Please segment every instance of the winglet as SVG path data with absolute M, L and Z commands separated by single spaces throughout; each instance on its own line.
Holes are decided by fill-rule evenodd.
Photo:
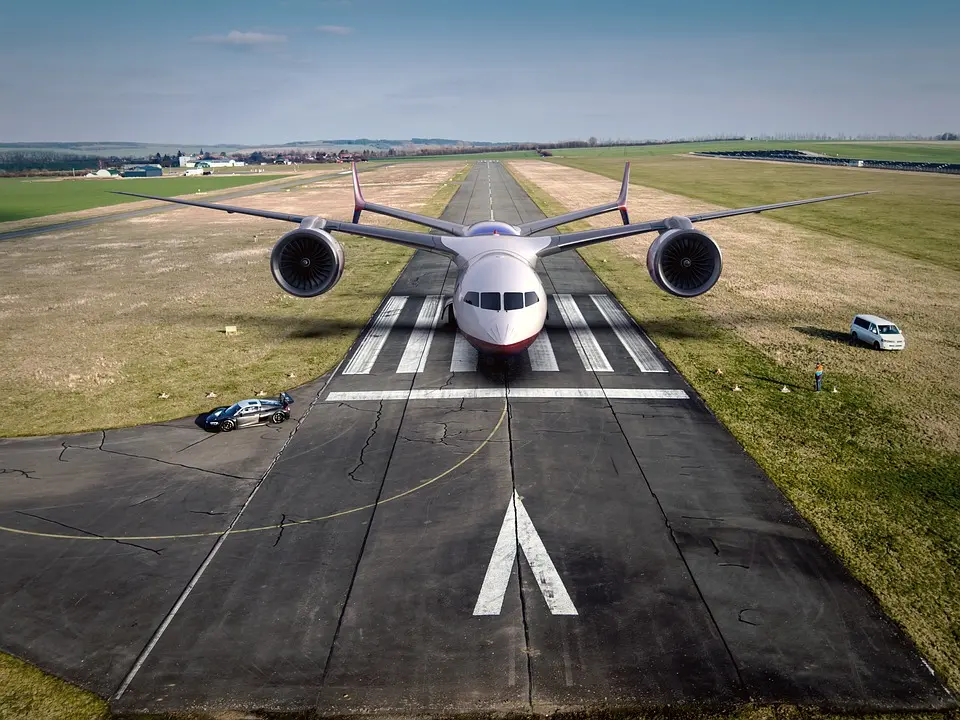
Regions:
M 360 187 L 356 162 L 352 162 L 352 174 L 354 193 L 355 209 L 352 222 L 356 225 L 359 221 L 361 212 L 365 207 L 365 202 Z
M 618 207 L 624 225 L 630 224 L 627 207 L 626 207 L 628 190 L 630 170 L 630 163 L 628 160 L 625 165 L 624 173 L 619 197 L 618 198 Z

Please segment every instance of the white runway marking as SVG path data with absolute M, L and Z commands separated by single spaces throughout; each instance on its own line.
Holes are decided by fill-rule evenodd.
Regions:
M 653 353 L 649 341 L 645 339 L 630 318 L 613 298 L 608 295 L 594 294 L 591 299 L 618 337 L 641 371 L 666 373 L 668 371 Z
M 407 343 L 396 373 L 418 373 L 423 372 L 432 342 L 435 328 L 443 308 L 442 296 L 437 295 L 429 295 L 425 299 L 416 322 L 415 327 Z
M 359 347 L 342 373 L 343 375 L 362 374 L 369 374 L 376 360 L 386 341 L 391 329 L 395 323 L 407 300 L 407 296 L 391 296 L 377 316 L 372 326 L 363 339 Z
M 473 612 L 474 616 L 499 615 L 517 553 L 517 545 L 522 549 L 551 613 L 555 615 L 578 615 L 577 611 L 561 579 L 518 494 L 514 491 L 512 500 L 507 508 L 502 526 Z
M 455 337 L 453 352 L 450 368 L 450 372 L 476 372 L 478 364 L 478 352 L 466 339 L 462 334 L 458 331 Z
M 571 294 L 557 294 L 555 296 L 559 309 L 579 355 L 586 370 L 598 372 L 613 372 L 613 369 L 599 345 L 573 298 Z
M 533 371 L 559 371 L 557 362 L 552 345 L 548 337 L 546 329 L 544 329 L 527 351 Z
M 612 389 L 590 388 L 501 388 L 429 389 L 331 392 L 326 398 L 327 402 L 408 400 L 479 399 L 497 398 L 524 399 L 556 399 L 667 400 L 684 400 L 690 398 L 685 391 L 677 389 Z

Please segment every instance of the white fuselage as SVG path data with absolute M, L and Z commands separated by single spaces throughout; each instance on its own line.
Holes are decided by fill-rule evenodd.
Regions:
M 545 245 L 546 237 L 520 237 L 512 226 L 495 222 L 483 222 L 472 226 L 467 236 L 460 238 L 444 238 L 444 244 L 457 252 L 456 262 L 459 269 L 452 300 L 453 310 L 459 330 L 472 345 L 482 352 L 506 355 L 522 352 L 534 342 L 543 328 L 547 313 L 547 296 L 535 269 L 537 259 L 536 251 Z

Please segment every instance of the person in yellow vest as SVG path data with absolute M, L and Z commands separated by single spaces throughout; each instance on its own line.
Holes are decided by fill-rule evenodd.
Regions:
M 821 390 L 824 367 L 822 362 L 818 362 L 816 366 L 815 373 L 815 380 L 816 392 L 819 392 Z

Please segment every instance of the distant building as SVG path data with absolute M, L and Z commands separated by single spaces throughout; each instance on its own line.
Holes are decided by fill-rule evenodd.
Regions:
M 120 175 L 125 178 L 130 177 L 157 177 L 162 176 L 162 167 L 159 165 L 134 165 L 132 166 L 125 166 Z
M 209 169 L 219 167 L 237 167 L 246 165 L 243 161 L 238 161 L 233 159 L 219 158 L 213 159 L 197 160 L 192 167 Z

